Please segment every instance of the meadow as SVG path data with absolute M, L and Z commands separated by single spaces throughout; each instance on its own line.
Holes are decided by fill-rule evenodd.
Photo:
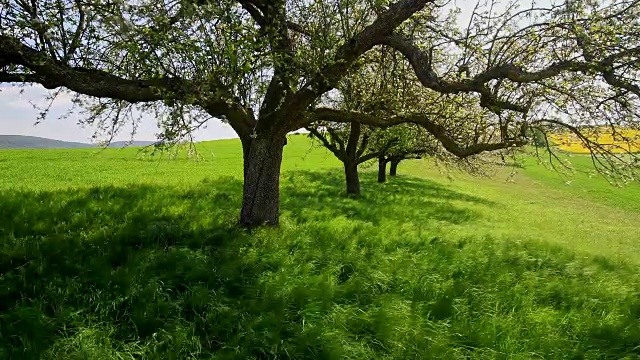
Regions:
M 242 177 L 241 147 L 236 139 L 199 144 L 200 161 L 180 156 L 172 160 L 141 156 L 136 149 L 0 150 L 0 359 L 573 359 L 640 359 L 640 183 L 623 188 L 612 187 L 603 179 L 578 175 L 570 182 L 528 158 L 512 179 L 507 168 L 486 179 L 455 172 L 441 172 L 429 159 L 401 162 L 398 176 L 378 185 L 373 169 L 361 172 L 363 198 L 354 199 L 343 196 L 344 181 L 340 164 L 329 152 L 312 146 L 304 136 L 292 136 L 285 150 L 281 184 L 281 227 L 245 231 L 235 227 L 241 201 Z M 587 166 L 586 159 L 576 156 L 575 166 Z

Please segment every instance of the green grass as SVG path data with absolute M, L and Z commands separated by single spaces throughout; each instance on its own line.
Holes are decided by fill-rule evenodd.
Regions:
M 629 186 L 613 186 L 604 179 L 602 175 L 598 174 L 593 171 L 593 163 L 591 157 L 587 155 L 565 154 L 564 158 L 568 159 L 571 165 L 578 170 L 573 173 L 558 174 L 556 171 L 549 171 L 548 167 L 537 165 L 537 159 L 529 158 L 524 162 L 527 167 L 526 174 L 532 178 L 540 181 L 544 183 L 563 188 L 563 190 L 570 192 L 581 198 L 589 199 L 604 203 L 614 207 L 618 207 L 638 212 L 640 212 L 640 187 L 637 182 Z
M 428 160 L 401 163 L 398 177 L 379 185 L 373 172 L 362 173 L 363 198 L 355 200 L 342 196 L 344 184 L 339 163 L 323 150 L 313 149 L 304 137 L 293 137 L 286 146 L 282 177 L 282 216 L 280 229 L 261 229 L 249 234 L 234 227 L 241 200 L 241 151 L 237 141 L 221 141 L 201 145 L 202 161 L 136 159 L 136 150 L 0 151 L 0 240 L 0 359 L 178 359 L 201 358 L 230 359 L 375 359 L 538 359 L 640 359 L 640 230 L 640 213 L 628 205 L 640 200 L 637 186 L 619 194 L 625 201 L 604 200 L 604 194 L 567 189 L 532 163 L 509 184 L 505 172 L 489 180 L 454 173 L 454 182 L 438 172 Z M 604 186 L 603 180 L 593 179 L 592 189 Z

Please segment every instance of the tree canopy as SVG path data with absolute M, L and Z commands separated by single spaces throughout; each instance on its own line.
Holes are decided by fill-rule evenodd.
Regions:
M 579 0 L 545 4 L 491 1 L 487 6 L 476 5 L 466 27 L 457 26 L 458 13 L 438 0 L 349 0 L 303 1 L 227 0 L 190 2 L 182 0 L 0 0 L 0 82 L 40 84 L 48 89 L 65 89 L 78 95 L 76 102 L 87 112 L 87 122 L 112 132 L 134 108 L 165 114 L 165 137 L 180 137 L 214 117 L 230 124 L 242 140 L 245 166 L 244 197 L 240 221 L 247 226 L 278 223 L 280 162 L 286 134 L 316 121 L 351 122 L 383 127 L 407 122 L 421 125 L 452 154 L 463 158 L 487 151 L 525 146 L 527 129 L 539 128 L 544 134 L 557 125 L 581 136 L 586 127 L 637 128 L 639 123 L 640 2 L 636 0 Z M 410 88 L 425 107 L 408 111 L 401 108 L 383 116 L 336 109 L 322 100 L 348 76 L 356 74 L 370 50 L 382 46 L 397 62 L 411 68 L 419 88 Z M 593 161 L 605 171 L 628 176 L 628 159 L 610 152 L 583 136 L 595 155 Z M 477 116 L 467 122 L 452 122 L 437 116 L 447 107 L 463 108 Z M 453 129 L 458 123 L 476 131 L 463 136 Z
M 417 81 L 410 66 L 397 60 L 397 53 L 382 47 L 376 47 L 363 56 L 356 72 L 350 74 L 340 81 L 335 90 L 323 97 L 322 102 L 334 109 L 377 117 L 382 124 L 386 118 L 401 113 L 416 112 L 436 114 L 440 110 L 438 117 L 451 123 L 461 111 L 445 106 L 439 100 L 437 108 L 433 108 L 434 102 L 429 100 L 435 95 L 431 91 L 424 89 Z M 380 162 L 380 181 L 386 180 L 386 164 L 391 161 L 394 172 L 400 160 L 429 153 L 436 155 L 440 147 L 433 137 L 422 127 L 411 124 L 403 124 L 380 128 L 363 125 L 359 122 L 316 121 L 312 126 L 307 126 L 311 136 L 332 153 L 344 164 L 347 195 L 360 195 L 358 166 L 375 159 Z

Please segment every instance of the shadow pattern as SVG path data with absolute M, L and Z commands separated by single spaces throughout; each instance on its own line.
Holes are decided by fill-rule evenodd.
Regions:
M 344 196 L 344 178 L 338 172 L 321 172 L 299 171 L 285 174 L 286 178 L 282 187 L 283 199 L 281 209 L 300 222 L 309 221 L 326 221 L 341 216 L 357 221 L 366 221 L 376 226 L 385 221 L 400 223 L 412 222 L 422 224 L 432 221 L 440 221 L 453 224 L 459 224 L 475 220 L 480 216 L 478 212 L 459 204 L 466 203 L 487 206 L 498 206 L 491 201 L 451 190 L 437 183 L 428 180 L 408 177 L 399 177 L 380 185 L 371 173 L 361 173 L 363 196 L 355 199 Z
M 617 278 L 615 274 L 632 272 L 602 259 L 585 264 L 600 272 L 585 274 L 568 266 L 577 260 L 565 252 L 483 239 L 440 239 L 427 231 L 433 221 L 457 224 L 476 220 L 478 215 L 464 205 L 498 206 L 485 200 L 458 193 L 432 182 L 400 177 L 380 187 L 372 176 L 363 176 L 363 199 L 341 197 L 342 183 L 339 174 L 292 172 L 283 174 L 282 208 L 286 215 L 281 229 L 261 229 L 251 235 L 235 226 L 243 185 L 235 178 L 208 180 L 189 187 L 134 186 L 78 189 L 50 192 L 0 192 L 0 359 L 78 358 L 99 359 L 133 358 L 156 359 L 214 358 L 226 359 L 449 358 L 453 357 L 496 358 L 496 354 L 539 354 L 546 358 L 640 356 L 640 302 L 631 294 L 638 290 L 637 277 Z M 630 289 L 627 295 L 605 292 L 594 284 L 594 275 L 623 283 Z M 390 240 L 388 227 L 409 223 L 426 228 L 422 234 L 397 232 Z M 521 325 L 531 319 L 530 314 L 545 311 L 555 315 L 537 325 Z M 621 314 L 601 322 L 602 312 Z M 564 318 L 562 325 L 549 327 Z

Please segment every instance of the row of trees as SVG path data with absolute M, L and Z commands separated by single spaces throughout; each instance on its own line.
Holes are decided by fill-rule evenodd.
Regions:
M 307 127 L 312 137 L 318 140 L 323 146 L 334 154 L 344 165 L 347 195 L 356 196 L 360 195 L 360 184 L 357 166 L 375 159 L 379 165 L 379 181 L 384 183 L 386 176 L 386 166 L 392 157 L 399 159 L 422 154 L 419 149 L 426 151 L 428 133 L 415 126 L 404 124 L 385 129 L 366 126 L 359 122 L 345 123 L 326 121 L 317 121 Z M 399 62 L 392 58 L 396 54 L 383 48 L 373 49 L 363 56 L 357 71 L 347 76 L 339 82 L 334 93 L 327 94 L 321 101 L 333 108 L 356 113 L 361 113 L 380 118 L 391 116 L 397 111 L 410 105 L 411 101 L 405 88 L 411 85 L 410 70 L 407 65 Z
M 362 126 L 386 128 L 401 124 L 415 124 L 424 130 L 415 132 L 411 126 L 398 128 L 420 144 L 435 140 L 438 147 L 461 159 L 487 152 L 508 150 L 526 145 L 534 128 L 544 135 L 558 126 L 579 135 L 592 151 L 595 165 L 608 175 L 628 179 L 631 175 L 630 157 L 613 154 L 581 134 L 586 125 L 606 125 L 614 129 L 639 127 L 640 0 L 574 0 L 543 5 L 491 0 L 484 6 L 478 2 L 465 26 L 459 26 L 458 13 L 439 0 L 234 0 L 0 0 L 0 83 L 26 83 L 72 92 L 79 109 L 85 112 L 85 123 L 112 134 L 134 112 L 154 112 L 163 117 L 161 140 L 179 139 L 213 118 L 229 123 L 241 139 L 244 159 L 244 185 L 240 224 L 247 226 L 278 223 L 280 166 L 287 133 L 303 128 L 313 129 L 344 158 L 347 174 L 367 152 L 361 152 L 363 139 L 380 139 L 376 146 L 394 146 L 393 137 L 366 135 L 376 131 Z M 359 134 L 357 143 L 348 141 L 352 134 Z M 341 148 L 337 138 L 349 135 Z
M 321 122 L 307 128 L 311 137 L 315 139 L 333 154 L 343 163 L 346 183 L 346 194 L 356 196 L 360 195 L 360 185 L 357 166 L 376 159 L 378 163 L 378 182 L 385 182 L 387 165 L 390 164 L 390 175 L 396 176 L 397 167 L 401 161 L 408 159 L 414 159 L 429 155 L 434 156 L 439 151 L 437 142 L 429 137 L 427 132 L 415 125 L 400 125 L 387 129 L 381 129 L 368 127 L 356 122 L 349 124 L 325 124 Z
M 486 128 L 477 127 L 486 115 L 471 103 L 464 103 L 464 96 L 434 99 L 434 94 L 422 87 L 409 64 L 397 61 L 398 53 L 379 47 L 371 50 L 362 58 L 356 72 L 347 76 L 338 83 L 335 92 L 327 94 L 321 101 L 332 108 L 356 114 L 364 114 L 377 119 L 382 124 L 378 126 L 365 125 L 356 120 L 350 123 L 326 121 L 317 121 L 306 128 L 312 137 L 332 153 L 343 163 L 346 183 L 346 194 L 353 196 L 360 195 L 358 168 L 361 164 L 376 160 L 378 167 L 378 182 L 386 182 L 387 165 L 390 164 L 390 175 L 396 175 L 398 164 L 403 160 L 427 156 L 440 159 L 451 158 L 449 154 L 431 133 L 421 126 L 409 122 L 391 126 L 384 126 L 385 119 L 400 113 L 429 113 L 433 117 L 449 124 L 449 132 L 461 142 L 472 142 L 467 136 L 472 133 L 478 137 L 486 135 Z M 469 124 L 474 124 L 475 129 L 469 128 Z

